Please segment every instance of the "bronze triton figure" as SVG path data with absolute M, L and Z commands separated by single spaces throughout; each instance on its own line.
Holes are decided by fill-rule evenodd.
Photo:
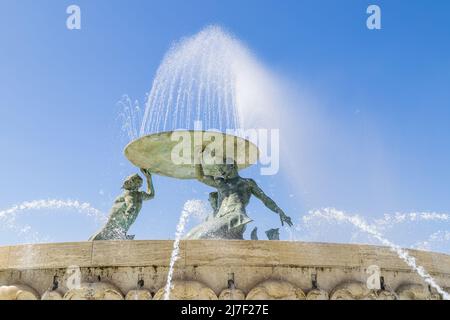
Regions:
M 217 199 L 218 209 L 213 218 L 201 224 L 193 229 L 187 234 L 186 239 L 242 239 L 246 228 L 246 224 L 252 221 L 246 214 L 246 208 L 252 195 L 261 200 L 265 206 L 279 215 L 283 226 L 285 222 L 290 226 L 292 226 L 291 218 L 286 215 L 277 205 L 273 200 L 264 193 L 253 179 L 242 178 L 239 174 L 236 163 L 234 162 L 230 164 L 226 163 L 221 165 L 217 165 L 220 176 L 210 176 L 204 175 L 203 166 L 200 164 L 196 165 L 196 175 L 198 180 L 212 187 L 217 189 Z
M 143 182 L 142 178 L 137 174 L 128 177 L 124 182 L 122 189 L 125 190 L 123 194 L 116 199 L 112 208 L 106 225 L 96 234 L 92 236 L 89 240 L 131 240 L 135 237 L 126 234 L 135 221 L 142 207 L 143 202 L 154 198 L 155 194 L 153 186 L 151 173 L 147 170 L 141 168 L 141 172 L 145 175 L 147 182 L 147 192 L 139 191 L 142 186 Z

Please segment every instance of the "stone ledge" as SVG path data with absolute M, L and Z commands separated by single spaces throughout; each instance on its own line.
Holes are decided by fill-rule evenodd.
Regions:
M 178 286 L 174 298 L 186 299 L 203 298 L 195 295 L 197 289 L 204 293 L 205 297 L 225 299 L 249 299 L 253 297 L 272 299 L 395 299 L 399 298 L 426 299 L 439 298 L 395 253 L 385 247 L 361 245 L 270 241 L 243 241 L 193 240 L 180 242 L 180 257 L 175 266 L 174 279 Z M 140 299 L 161 298 L 167 276 L 173 241 L 100 241 L 96 242 L 62 243 L 0 247 L 0 292 L 11 298 L 37 297 L 44 299 L 82 299 Z M 408 250 L 418 263 L 426 269 L 443 288 L 450 287 L 450 256 L 431 252 Z M 369 291 L 365 285 L 368 275 L 365 270 L 371 265 L 379 266 L 388 290 L 380 291 Z M 71 274 L 67 270 L 72 266 L 78 267 L 81 287 L 74 291 L 68 283 Z M 227 288 L 230 277 L 234 278 L 237 290 Z M 56 290 L 48 290 L 54 284 L 56 278 L 59 285 Z M 317 289 L 312 279 L 316 279 Z
M 177 264 L 188 266 L 235 266 L 285 266 L 335 268 L 357 268 L 364 264 L 376 264 L 385 269 L 410 271 L 410 269 L 397 255 L 386 247 L 346 244 L 312 243 L 281 241 L 199 240 L 180 241 L 180 258 Z M 65 268 L 72 265 L 77 265 L 81 267 L 156 266 L 168 266 L 173 244 L 170 240 L 145 240 L 143 241 L 107 241 L 24 245 L 5 247 L 0 247 L 0 270 L 19 269 Z M 423 266 L 428 272 L 450 274 L 450 255 L 414 250 L 407 250 L 411 255 L 415 257 L 418 264 Z

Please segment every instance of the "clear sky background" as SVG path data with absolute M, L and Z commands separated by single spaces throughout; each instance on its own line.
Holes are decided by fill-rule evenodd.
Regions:
M 173 42 L 196 33 L 209 24 L 219 24 L 244 42 L 267 67 L 281 75 L 308 100 L 315 116 L 301 121 L 313 128 L 321 128 L 321 136 L 315 145 L 314 130 L 310 131 L 310 146 L 304 152 L 320 160 L 311 165 L 298 161 L 304 172 L 300 187 L 289 182 L 285 167 L 277 176 L 265 177 L 257 176 L 257 170 L 250 170 L 242 174 L 254 177 L 296 223 L 311 209 L 333 207 L 360 215 L 371 221 L 386 213 L 423 211 L 449 213 L 450 206 L 450 1 L 254 1 L 206 1 L 32 0 L 0 0 L 0 210 L 34 199 L 76 199 L 107 212 L 120 189 L 123 178 L 136 171 L 123 156 L 123 148 L 127 142 L 122 133 L 117 103 L 124 93 L 142 102 L 150 89 L 155 72 L 164 54 Z M 131 232 L 139 239 L 172 239 L 183 203 L 190 199 L 206 199 L 210 189 L 197 183 L 154 177 L 157 199 L 146 204 Z M 28 225 L 51 241 L 86 240 L 99 226 L 73 210 L 29 210 L 17 218 L 17 224 Z M 395 242 L 408 246 L 427 239 L 431 233 L 449 231 L 448 222 L 409 224 L 388 234 Z M 328 226 L 325 233 L 316 228 L 317 235 L 306 236 L 307 229 L 300 227 L 294 238 L 318 241 L 351 241 L 355 239 L 354 231 L 337 226 Z M 279 219 L 254 200 L 248 209 L 263 239 L 263 231 L 279 225 Z M 382 12 L 382 30 L 372 31 L 366 28 L 366 9 L 370 3 L 380 5 Z M 66 7 L 71 4 L 80 5 L 82 13 L 82 30 L 69 31 L 66 27 Z M 30 241 L 25 235 L 3 228 L 0 232 L 0 245 Z M 449 252 L 448 242 L 430 249 Z M 289 233 L 282 229 L 283 239 L 289 238 Z

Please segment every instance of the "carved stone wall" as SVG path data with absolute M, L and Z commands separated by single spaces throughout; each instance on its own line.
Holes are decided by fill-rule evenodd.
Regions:
M 175 267 L 170 299 L 240 300 L 267 299 L 313 300 L 328 299 L 336 300 L 349 299 L 391 300 L 398 299 L 441 299 L 440 295 L 429 288 L 427 284 L 391 251 L 384 247 L 271 241 L 202 241 L 181 241 L 180 257 Z M 0 247 L 0 300 L 142 300 L 163 299 L 173 241 L 110 241 L 104 242 L 95 242 L 48 244 L 29 246 Z M 412 250 L 410 254 L 416 258 L 416 262 L 427 270 L 441 287 L 448 289 L 450 285 L 450 257 L 446 255 Z M 367 271 L 372 264 L 380 268 L 383 279 L 383 289 L 371 291 L 366 284 L 368 277 Z

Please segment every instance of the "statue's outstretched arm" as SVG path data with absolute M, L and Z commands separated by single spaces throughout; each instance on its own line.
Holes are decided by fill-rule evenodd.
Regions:
M 281 208 L 279 208 L 277 204 L 270 197 L 265 194 L 263 190 L 259 187 L 255 181 L 251 179 L 247 179 L 251 187 L 252 194 L 263 202 L 265 206 L 274 212 L 278 213 L 280 217 L 282 226 L 285 222 L 290 226 L 294 225 L 293 224 L 290 217 L 287 216 Z
M 153 184 L 152 177 L 151 173 L 147 170 L 145 169 L 141 169 L 141 172 L 145 175 L 147 182 L 147 191 L 145 192 L 143 192 L 143 200 L 150 200 L 154 198 L 155 196 L 155 192 Z

